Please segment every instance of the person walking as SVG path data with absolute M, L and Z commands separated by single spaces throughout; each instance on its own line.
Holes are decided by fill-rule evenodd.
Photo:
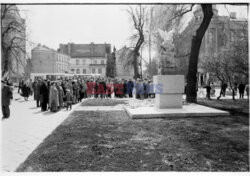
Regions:
M 249 84 L 247 84 L 246 87 L 246 93 L 249 100 Z
M 27 100 L 28 102 L 28 98 L 30 94 L 31 89 L 30 91 L 29 83 L 27 81 L 22 87 L 22 92 L 21 96 L 23 96 L 26 102 Z
M 9 109 L 11 99 L 13 99 L 13 95 L 12 90 L 10 86 L 6 84 L 6 82 L 2 80 L 1 82 L 2 92 L 2 96 L 1 94 L 2 98 L 1 102 L 2 104 L 2 112 L 3 116 L 2 119 L 6 119 L 10 117 L 10 107 Z
M 239 91 L 239 92 L 240 97 L 238 98 L 243 99 L 244 98 L 245 84 L 242 83 L 242 81 L 238 87 Z
M 206 87 L 205 85 L 206 91 L 206 98 L 209 100 L 211 100 L 210 93 L 211 89 L 210 82 Z

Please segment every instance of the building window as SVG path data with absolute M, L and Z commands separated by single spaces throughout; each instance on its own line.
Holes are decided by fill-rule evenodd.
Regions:
M 83 69 L 83 74 L 86 74 L 86 69 Z
M 103 60 L 101 60 L 101 64 L 105 64 L 105 61 Z
M 74 74 L 75 69 L 71 69 L 71 73 L 72 71 Z
M 76 65 L 79 65 L 79 61 L 80 60 L 76 59 Z
M 93 64 L 97 64 L 97 60 L 92 61 L 95 63 Z
M 98 73 L 101 74 L 102 74 L 102 69 L 100 68 L 98 68 Z
M 86 65 L 86 59 L 83 59 L 82 61 L 83 65 Z
M 92 68 L 92 74 L 95 74 L 95 68 Z
M 80 74 L 80 69 L 77 69 L 76 72 L 78 74 Z

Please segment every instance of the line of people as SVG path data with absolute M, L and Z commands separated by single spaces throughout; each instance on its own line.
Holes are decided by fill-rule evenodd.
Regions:
M 135 98 L 140 99 L 150 98 L 154 98 L 155 95 L 153 91 L 150 87 L 153 83 L 149 80 L 145 79 L 134 82 L 130 79 L 128 81 L 124 79 L 115 79 L 99 77 L 100 78 L 88 77 L 75 79 L 50 81 L 50 80 L 37 79 L 31 84 L 28 82 L 24 83 L 21 88 L 21 95 L 28 101 L 28 96 L 34 94 L 34 100 L 36 100 L 36 106 L 41 108 L 42 112 L 43 111 L 51 110 L 49 111 L 55 112 L 63 108 L 70 109 L 72 108 L 72 104 L 80 103 L 84 98 L 113 98 L 111 97 L 120 98 L 132 98 L 135 92 Z

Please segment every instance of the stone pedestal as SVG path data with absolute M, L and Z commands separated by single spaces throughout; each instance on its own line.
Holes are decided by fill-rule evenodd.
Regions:
M 155 108 L 161 109 L 174 108 L 182 108 L 182 95 L 184 92 L 184 75 L 158 75 L 153 77 L 153 81 L 154 85 L 162 85 L 159 87 L 162 87 L 162 92 L 156 91 Z

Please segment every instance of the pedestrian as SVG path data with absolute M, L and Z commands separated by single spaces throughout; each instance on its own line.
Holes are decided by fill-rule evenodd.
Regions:
M 6 119 L 10 117 L 10 107 L 9 109 L 11 99 L 13 99 L 13 95 L 12 90 L 10 86 L 6 84 L 6 82 L 2 80 L 1 82 L 2 92 L 2 96 L 1 94 L 2 98 L 1 102 L 2 104 L 2 112 L 3 116 L 2 119 Z
M 249 84 L 247 84 L 246 87 L 246 93 L 249 100 Z
M 34 95 L 33 94 L 33 88 L 32 84 L 32 80 L 31 78 L 28 82 L 28 86 L 30 90 L 30 96 Z
M 145 96 L 145 88 L 143 82 L 143 80 L 140 80 L 139 85 L 139 89 L 138 87 L 139 91 L 138 94 L 139 92 L 139 98 L 140 100 L 144 100 Z
M 26 102 L 27 100 L 28 102 L 28 98 L 30 94 L 31 89 L 30 91 L 29 83 L 27 82 L 23 84 L 25 85 L 22 86 L 22 92 L 21 96 L 23 96 Z
M 66 93 L 65 98 L 66 96 L 65 100 L 66 98 L 66 109 L 67 111 L 69 107 L 71 111 L 72 107 L 72 102 L 73 96 L 68 88 L 67 90 L 66 88 Z
M 123 85 L 124 89 L 124 93 L 123 93 L 125 98 L 129 97 L 128 96 L 127 85 L 127 80 L 124 80 Z
M 206 91 L 206 98 L 209 100 L 211 100 L 210 93 L 211 89 L 210 82 L 206 87 L 205 85 Z
M 78 84 L 75 80 L 72 82 L 73 94 L 73 104 L 76 104 L 78 101 L 79 92 L 79 88 Z
M 51 85 L 50 89 L 49 102 L 50 111 L 54 112 L 58 111 L 59 101 L 58 91 L 56 87 L 55 82 L 52 82 Z
M 18 93 L 20 93 L 20 89 L 21 91 L 24 83 L 23 79 L 22 78 L 19 82 L 18 89 Z
M 39 78 L 38 82 L 36 79 L 34 82 L 32 86 L 34 91 L 34 99 L 36 102 L 37 107 L 40 107 L 40 93 L 41 81 Z
M 47 107 L 49 100 L 49 92 L 48 83 L 45 81 L 41 81 L 40 79 L 40 86 L 39 93 L 40 97 L 39 95 L 40 99 L 41 111 L 47 111 Z
M 110 79 L 110 78 L 107 79 L 106 88 L 106 92 L 107 98 L 111 98 L 112 90 L 113 88 L 112 83 Z
M 242 81 L 238 87 L 239 91 L 240 98 L 239 96 L 240 100 L 242 98 L 243 99 L 244 98 L 245 84 L 242 83 Z
M 132 93 L 133 94 L 134 83 L 133 82 L 130 78 L 129 81 L 128 81 L 126 89 L 128 93 L 130 99 L 131 98 L 133 97 Z
M 58 108 L 60 109 L 63 108 L 63 100 L 64 94 L 63 90 L 61 86 L 61 82 L 57 82 L 56 85 L 57 90 L 58 92 L 59 104 Z
M 106 92 L 106 83 L 103 78 L 100 80 L 100 82 L 98 86 L 98 90 L 100 94 L 101 99 L 102 98 L 105 98 Z
M 144 98 L 147 99 L 149 95 L 149 83 L 147 79 L 144 79 L 143 85 L 144 87 Z

